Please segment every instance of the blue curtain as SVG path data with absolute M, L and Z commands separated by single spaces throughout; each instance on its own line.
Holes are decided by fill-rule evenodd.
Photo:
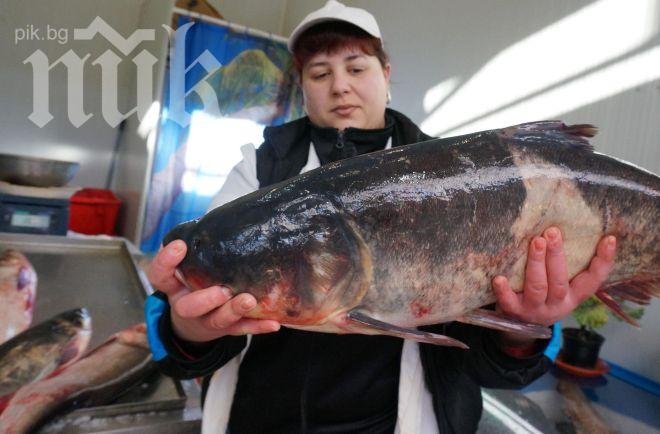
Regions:
M 221 187 L 230 163 L 235 164 L 240 156 L 236 143 L 261 143 L 259 126 L 278 125 L 300 117 L 303 113 L 301 92 L 295 82 L 291 56 L 284 43 L 235 31 L 224 26 L 194 21 L 180 16 L 177 34 L 166 69 L 161 115 L 147 202 L 141 247 L 142 252 L 151 253 L 157 251 L 165 234 L 179 223 L 199 217 L 205 213 L 212 197 Z M 226 167 L 219 172 L 209 165 Z M 232 144 L 226 143 L 231 136 Z

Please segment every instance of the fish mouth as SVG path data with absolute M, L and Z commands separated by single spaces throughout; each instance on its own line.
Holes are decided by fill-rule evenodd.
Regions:
M 206 278 L 204 278 L 202 273 L 197 273 L 192 270 L 190 271 L 182 272 L 178 267 L 174 273 L 175 278 L 184 286 L 191 291 L 207 288 L 214 285 L 219 284 L 213 282 Z
M 192 290 L 192 289 L 187 280 L 183 274 L 180 269 L 176 268 L 174 274 L 175 278 L 183 285 L 184 285 L 187 289 Z

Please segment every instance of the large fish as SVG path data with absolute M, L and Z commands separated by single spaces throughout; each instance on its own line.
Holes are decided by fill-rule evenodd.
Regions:
M 562 230 L 570 277 L 587 267 L 601 236 L 614 234 L 618 241 L 616 265 L 598 296 L 624 316 L 612 296 L 647 303 L 659 293 L 660 273 L 660 177 L 609 156 L 594 153 L 587 139 L 596 129 L 588 125 L 566 126 L 560 122 L 547 121 L 420 143 L 372 153 L 333 163 L 245 196 L 217 208 L 200 219 L 174 227 L 163 243 L 182 238 L 189 248 L 176 273 L 193 290 L 217 284 L 229 286 L 234 293 L 251 292 L 259 302 L 249 316 L 276 320 L 287 326 L 329 332 L 380 333 L 439 344 L 467 347 L 452 339 L 419 331 L 415 327 L 455 320 L 538 336 L 548 336 L 547 328 L 516 322 L 479 307 L 495 302 L 490 282 L 495 275 L 507 275 L 513 289 L 521 291 L 528 248 L 531 239 L 553 224 Z
M 21 253 L 12 249 L 7 249 L 0 257 L 0 344 L 6 341 L 29 327 L 32 321 L 37 282 L 36 272 L 26 257 Z
M 0 416 L 0 434 L 22 434 L 32 432 L 59 411 L 80 407 L 105 404 L 113 401 L 132 386 L 143 379 L 155 369 L 147 344 L 145 324 L 137 324 L 118 333 L 74 363 L 62 370 L 59 374 L 23 387 L 14 395 L 6 409 Z
M 0 412 L 4 408 L 7 402 L 20 387 L 43 378 L 77 360 L 87 348 L 91 335 L 91 319 L 85 308 L 71 310 L 57 315 L 21 333 L 0 346 Z

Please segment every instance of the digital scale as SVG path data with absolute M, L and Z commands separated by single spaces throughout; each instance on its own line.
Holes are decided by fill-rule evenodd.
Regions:
M 66 235 L 68 230 L 70 197 L 79 188 L 71 187 L 34 187 L 17 185 L 0 181 L 0 232 L 59 235 Z

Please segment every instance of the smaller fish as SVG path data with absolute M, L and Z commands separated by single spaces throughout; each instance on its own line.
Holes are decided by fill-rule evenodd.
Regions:
M 93 350 L 79 360 L 64 369 L 56 375 L 22 387 L 12 398 L 4 412 L 0 413 L 0 434 L 22 434 L 32 432 L 59 412 L 81 407 L 102 405 L 114 401 L 120 394 L 141 381 L 156 369 L 152 361 L 147 342 L 145 325 L 142 323 L 128 328 L 112 336 L 103 344 Z
M 0 257 L 0 345 L 28 328 L 32 322 L 37 283 L 37 274 L 29 261 L 22 253 L 12 249 L 6 249 Z
M 0 346 L 0 412 L 4 408 L 14 393 L 23 386 L 46 377 L 58 369 L 62 369 L 80 358 L 86 349 L 91 336 L 91 319 L 86 309 L 80 308 L 59 314 L 21 333 Z
M 562 407 L 565 413 L 569 418 L 576 432 L 582 434 L 619 434 L 614 429 L 610 428 L 590 403 L 590 402 L 576 383 L 570 380 L 560 379 L 557 384 L 557 390 L 563 398 L 563 403 Z

